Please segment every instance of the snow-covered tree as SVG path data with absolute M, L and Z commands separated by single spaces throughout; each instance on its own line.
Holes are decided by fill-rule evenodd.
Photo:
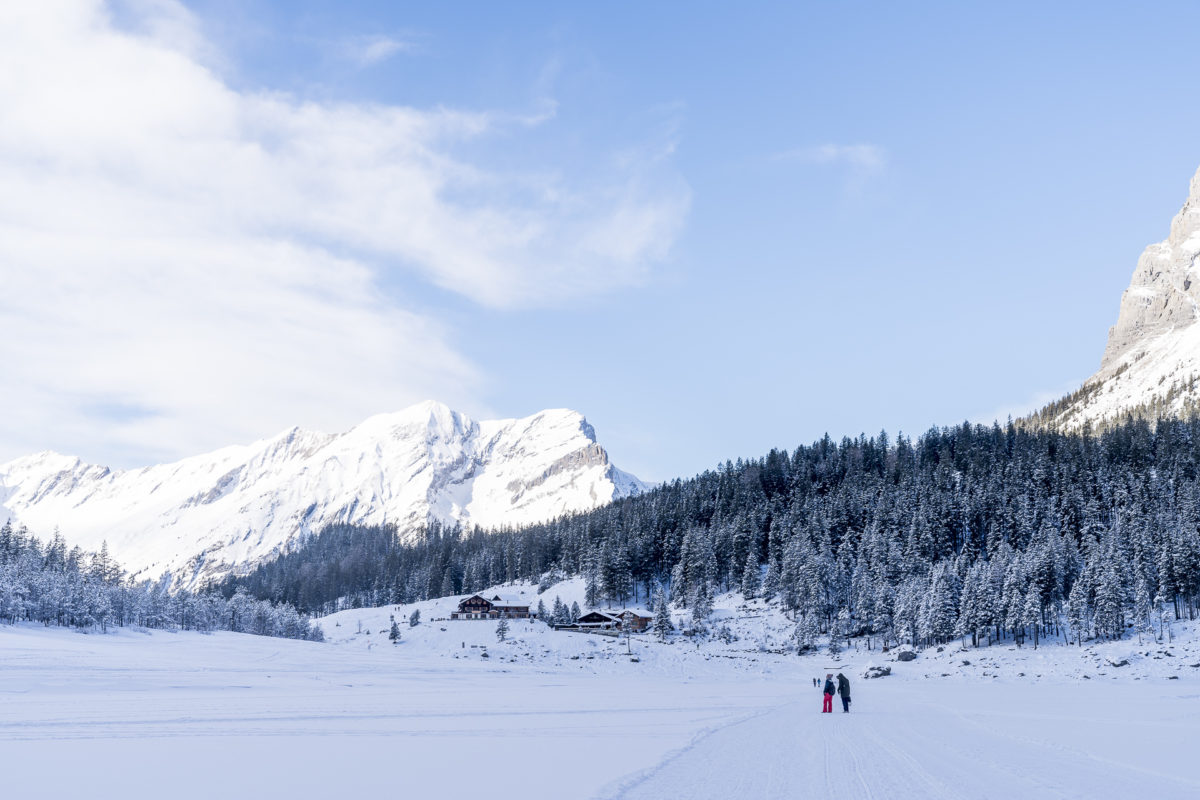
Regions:
M 653 631 L 660 640 L 666 640 L 673 628 L 669 604 L 664 590 L 661 584 L 656 586 L 653 601 L 654 610 Z
M 812 650 L 816 645 L 819 634 L 819 627 L 814 614 L 805 612 L 801 615 L 793 631 L 792 638 L 793 646 L 798 654 L 803 654 Z
M 775 598 L 779 591 L 780 578 L 778 565 L 775 559 L 770 559 L 761 585 L 761 597 L 765 600 L 771 600 Z
M 701 582 L 694 588 L 691 604 L 693 626 L 698 630 L 703 630 L 707 620 L 712 612 L 712 599 L 705 584 Z
M 740 587 L 743 597 L 747 600 L 753 599 L 758 595 L 760 587 L 760 575 L 761 569 L 756 556 L 752 555 L 746 559 L 744 570 L 742 574 Z

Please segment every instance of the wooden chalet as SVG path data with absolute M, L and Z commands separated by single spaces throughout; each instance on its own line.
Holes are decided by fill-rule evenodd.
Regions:
M 638 608 L 626 609 L 617 615 L 621 622 L 623 627 L 634 632 L 643 632 L 648 629 L 653 619 L 653 614 L 646 609 Z
M 613 628 L 620 627 L 621 621 L 619 617 L 611 613 L 599 611 L 592 611 L 579 617 L 574 623 L 574 627 L 583 628 Z
M 454 620 L 477 619 L 526 618 L 537 615 L 531 614 L 529 604 L 525 601 L 504 599 L 497 594 L 490 599 L 478 594 L 475 594 L 460 601 L 457 611 L 451 613 L 450 618 Z
M 654 616 L 644 609 L 634 608 L 621 611 L 592 611 L 579 617 L 572 625 L 564 627 L 583 629 L 596 628 L 607 629 L 627 629 L 633 632 L 643 632 L 648 629 Z

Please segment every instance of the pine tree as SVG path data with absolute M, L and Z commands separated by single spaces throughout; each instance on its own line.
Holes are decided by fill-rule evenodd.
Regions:
M 398 643 L 401 637 L 401 633 L 397 622 L 393 616 L 390 616 L 391 624 L 388 638 L 394 644 Z
M 654 612 L 653 629 L 655 634 L 660 640 L 665 641 L 674 627 L 671 620 L 671 614 L 668 601 L 662 585 L 657 585 L 655 591 L 653 602 L 654 606 Z
M 1087 593 L 1084 580 L 1081 578 L 1076 580 L 1070 591 L 1068 601 L 1068 623 L 1075 636 L 1077 645 L 1082 646 L 1087 619 Z
M 759 592 L 760 584 L 760 566 L 756 557 L 751 554 L 746 560 L 741 580 L 741 592 L 745 600 L 749 600 L 755 598 Z
M 410 627 L 416 627 L 420 622 L 420 613 L 419 609 L 415 609 L 410 616 L 408 623 Z
M 497 625 L 496 634 L 498 641 L 502 643 L 506 640 L 509 629 L 507 617 L 501 617 Z
M 775 598 L 779 591 L 780 578 L 779 569 L 776 561 L 772 558 L 768 563 L 767 569 L 762 582 L 761 589 L 761 595 L 763 599 L 769 601 Z
M 1113 563 L 1108 563 L 1102 571 L 1097 585 L 1094 616 L 1097 635 L 1112 639 L 1119 638 L 1124 627 L 1124 611 L 1125 600 L 1122 580 Z
M 712 601 L 706 586 L 702 582 L 696 586 L 691 603 L 693 626 L 697 631 L 703 631 L 706 627 L 706 622 L 712 611 Z
M 955 635 L 957 616 L 957 605 L 953 590 L 952 580 L 944 562 L 935 566 L 931 575 L 929 588 L 921 603 L 920 636 L 936 643 L 948 641 Z
M 967 575 L 960 598 L 958 617 L 954 630 L 954 635 L 965 639 L 968 635 L 972 637 L 972 646 L 978 646 L 978 632 L 980 628 L 980 616 L 979 601 L 980 579 L 983 568 L 982 564 L 978 563 L 971 566 Z
M 1147 580 L 1140 574 L 1136 581 L 1134 592 L 1134 606 L 1133 617 L 1140 644 L 1144 635 L 1154 637 L 1151 602 Z
M 1022 629 L 1028 628 L 1032 630 L 1034 650 L 1038 648 L 1039 641 L 1041 606 L 1041 594 L 1036 583 L 1031 582 L 1026 591 L 1025 598 L 1021 608 L 1020 617 L 1020 625 Z
M 1157 611 L 1159 628 L 1158 641 L 1162 642 L 1164 635 L 1168 643 L 1173 642 L 1170 612 L 1168 608 L 1168 604 L 1160 593 L 1154 599 L 1154 607 Z
M 813 649 L 819 635 L 819 628 L 815 616 L 810 613 L 803 613 L 797 623 L 793 631 L 792 638 L 793 646 L 798 654 L 803 654 Z
M 588 570 L 585 575 L 585 603 L 590 610 L 595 608 L 600 604 L 602 593 L 599 578 L 599 571 L 595 565 L 595 558 L 593 557 L 589 562 Z

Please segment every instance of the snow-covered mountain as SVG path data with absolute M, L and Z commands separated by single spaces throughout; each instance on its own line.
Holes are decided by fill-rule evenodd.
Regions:
M 297 535 L 315 531 L 330 523 L 396 524 L 402 532 L 414 532 L 430 520 L 455 521 L 487 528 L 540 521 L 571 511 L 590 509 L 646 488 L 638 479 L 612 466 L 585 417 L 571 410 L 548 410 L 526 418 L 475 422 L 439 403 L 427 402 L 396 413 L 377 415 L 341 435 L 293 429 L 246 446 L 234 446 L 174 463 L 129 470 L 114 470 L 48 451 L 0 465 L 0 521 L 7 516 L 44 536 L 57 526 L 70 544 L 94 550 L 106 540 L 111 554 L 133 573 L 149 578 L 170 570 L 179 586 L 191 586 L 253 565 L 284 550 Z
M 1047 407 L 1033 417 L 1036 423 L 1067 430 L 1076 430 L 1087 424 L 1097 427 L 1119 420 L 1129 413 L 1150 416 L 1177 414 L 1194 410 L 1197 400 L 1196 381 L 1200 371 L 1200 171 L 1191 180 L 1189 195 L 1180 212 L 1173 219 L 1167 240 L 1148 246 L 1139 259 L 1129 287 L 1123 293 L 1118 320 L 1110 330 L 1100 370 L 1083 384 L 1080 390 Z

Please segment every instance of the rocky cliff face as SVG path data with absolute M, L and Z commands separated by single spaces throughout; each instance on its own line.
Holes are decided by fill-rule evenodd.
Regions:
M 1102 360 L 1101 373 L 1120 364 L 1124 356 L 1164 334 L 1176 332 L 1197 322 L 1200 297 L 1200 277 L 1196 273 L 1198 256 L 1200 252 L 1200 171 L 1191 181 L 1189 196 L 1182 209 L 1172 222 L 1170 234 L 1166 240 L 1149 246 L 1140 257 L 1130 285 L 1123 294 L 1117 323 L 1110 329 L 1107 346 Z
M 1099 371 L 1084 383 L 1080 390 L 1030 417 L 1035 424 L 1073 431 L 1090 424 L 1094 429 L 1122 419 L 1127 415 L 1150 416 L 1177 414 L 1195 408 L 1200 371 L 1200 221 L 1200 171 L 1191 181 L 1188 199 L 1173 220 L 1167 240 L 1148 246 L 1139 259 L 1130 285 L 1123 294 L 1117 323 L 1111 328 Z
M 70 544 L 95 550 L 106 540 L 113 556 L 139 577 L 155 577 L 170 570 L 178 586 L 195 586 L 235 570 L 245 570 L 285 549 L 295 538 L 335 522 L 397 525 L 403 533 L 414 533 L 431 520 L 489 527 L 539 522 L 567 512 L 590 509 L 646 488 L 638 479 L 613 467 L 586 419 L 572 410 L 551 410 L 521 419 L 476 422 L 438 403 L 425 403 L 397 413 L 375 416 L 342 435 L 292 429 L 252 445 L 231 447 L 171 464 L 121 471 L 84 463 L 77 458 L 46 452 L 0 465 L 0 522 L 7 516 L 46 537 L 58 526 Z

